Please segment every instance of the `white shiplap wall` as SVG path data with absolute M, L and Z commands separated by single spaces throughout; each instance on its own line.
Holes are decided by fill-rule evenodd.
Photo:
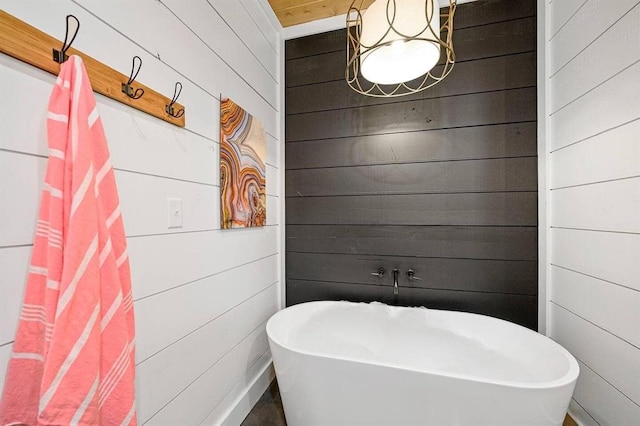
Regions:
M 271 380 L 270 359 L 264 323 L 280 307 L 281 181 L 281 29 L 274 24 L 262 0 L 108 0 L 34 0 L 20 1 L 0 0 L 1 9 L 58 38 L 63 38 L 65 15 L 72 13 L 81 21 L 81 30 L 73 46 L 127 75 L 134 55 L 139 55 L 144 63 L 137 80 L 170 97 L 176 80 L 185 86 L 179 101 L 186 106 L 186 129 L 180 129 L 98 95 L 98 103 L 115 168 L 129 248 L 136 311 L 138 420 L 142 424 L 196 424 L 239 423 Z M 19 311 L 47 157 L 45 112 L 55 77 L 0 54 L 0 92 L 6 102 L 0 102 L 0 207 L 0 321 L 0 387 L 3 381 Z M 230 97 L 262 121 L 267 133 L 267 227 L 255 229 L 220 231 L 219 220 L 219 94 Z M 182 198 L 184 227 L 167 229 L 167 202 L 168 198 Z
M 549 0 L 547 6 L 548 24 L 546 30 L 547 68 L 547 163 L 549 168 L 549 246 L 550 250 L 547 333 L 573 353 L 580 363 L 581 373 L 569 411 L 584 425 L 640 425 L 640 2 L 636 0 Z

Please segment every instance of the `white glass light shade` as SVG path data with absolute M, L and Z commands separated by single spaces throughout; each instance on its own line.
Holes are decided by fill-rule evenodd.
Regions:
M 362 19 L 362 31 L 360 39 L 361 49 L 361 62 L 360 69 L 363 77 L 371 82 L 381 84 L 395 84 L 410 81 L 430 71 L 437 63 L 440 57 L 440 46 L 438 42 L 440 35 L 439 0 L 376 0 L 364 13 Z M 431 22 L 432 29 L 428 29 L 428 18 Z M 392 22 L 392 29 L 388 23 Z

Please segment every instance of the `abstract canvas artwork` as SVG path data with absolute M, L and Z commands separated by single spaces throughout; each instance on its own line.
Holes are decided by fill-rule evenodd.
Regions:
M 220 138 L 220 180 L 221 202 L 221 229 L 255 227 L 265 226 L 266 220 L 266 139 L 264 130 L 260 122 L 254 117 L 228 98 L 221 98 Z

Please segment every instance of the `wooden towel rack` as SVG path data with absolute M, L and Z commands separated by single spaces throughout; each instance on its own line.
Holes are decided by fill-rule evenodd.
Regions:
M 67 55 L 77 55 L 81 57 L 84 63 L 94 91 L 122 103 L 180 127 L 185 127 L 185 113 L 178 114 L 172 111 L 184 111 L 184 107 L 173 100 L 135 81 L 131 85 L 133 90 L 143 89 L 144 93 L 140 98 L 135 99 L 124 93 L 122 85 L 128 81 L 129 77 L 117 71 L 81 52 L 72 47 L 67 51 Z M 53 49 L 60 49 L 62 42 L 9 14 L 0 9 L 0 52 L 8 55 L 55 75 L 59 74 L 60 64 L 53 59 Z

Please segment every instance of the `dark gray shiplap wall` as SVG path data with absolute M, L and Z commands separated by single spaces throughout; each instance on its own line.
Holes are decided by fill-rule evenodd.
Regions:
M 454 40 L 457 62 L 453 71 L 443 82 L 419 94 L 393 99 L 370 98 L 353 92 L 344 81 L 345 51 L 345 30 L 291 40 L 286 43 L 286 288 L 288 305 L 314 300 L 378 301 L 481 313 L 506 319 L 536 329 L 537 323 L 537 208 L 536 71 L 536 5 L 534 0 L 483 0 L 459 6 L 455 18 Z M 391 269 L 401 270 L 399 298 L 393 298 Z M 423 281 L 410 281 L 405 274 L 411 267 Z M 369 274 L 381 266 L 388 271 L 382 279 Z

